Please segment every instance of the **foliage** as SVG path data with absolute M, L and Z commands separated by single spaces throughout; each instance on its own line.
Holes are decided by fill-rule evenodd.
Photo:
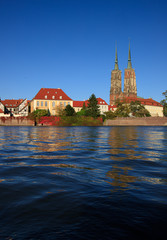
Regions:
M 87 115 L 86 108 L 84 109 L 82 108 L 78 113 L 77 111 L 77 115 L 82 116 L 86 116 Z
M 67 105 L 65 109 L 64 110 L 65 115 L 68 116 L 74 116 L 75 115 L 75 111 L 73 107 L 70 106 L 72 105 Z
M 29 119 L 34 120 L 35 124 L 37 122 L 39 122 L 40 118 L 43 116 L 50 116 L 50 114 L 49 110 L 36 109 L 36 110 L 29 114 Z
M 100 116 L 100 112 L 97 99 L 96 98 L 94 94 L 92 94 L 89 99 L 88 102 L 88 106 L 86 111 L 86 115 L 89 116 L 93 117 L 94 118 L 98 118 L 96 117 Z
M 105 115 L 106 119 L 114 119 L 116 116 L 115 112 L 112 112 L 111 110 L 106 112 L 105 111 Z
M 83 106 L 81 110 L 86 110 L 86 106 L 84 101 Z
M 166 116 L 167 118 L 167 89 L 166 91 L 162 93 L 165 97 L 165 100 L 164 98 L 161 102 L 160 101 L 161 105 L 163 105 L 163 112 L 164 116 Z
M 74 116 L 65 116 L 61 117 L 61 121 L 59 122 L 59 126 L 101 126 L 102 124 L 102 120 L 97 118 L 97 119 L 92 118 L 94 117 L 89 117 L 76 115 Z
M 127 103 L 118 101 L 117 104 L 117 108 L 115 112 L 114 112 L 117 117 L 129 117 L 130 111 L 129 105 Z
M 149 117 L 151 116 L 148 110 L 146 109 L 145 109 L 144 105 L 141 104 L 141 102 L 136 100 L 136 101 L 133 102 L 133 100 L 130 104 L 130 112 L 131 112 L 133 116 L 138 117 Z

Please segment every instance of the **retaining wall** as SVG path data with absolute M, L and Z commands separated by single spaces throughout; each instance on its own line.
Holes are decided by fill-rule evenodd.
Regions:
M 143 118 L 118 118 L 111 120 L 105 120 L 104 124 L 102 125 L 107 126 L 167 126 L 167 117 L 145 117 Z

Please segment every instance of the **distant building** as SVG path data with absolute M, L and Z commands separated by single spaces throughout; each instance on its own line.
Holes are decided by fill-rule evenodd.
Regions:
M 108 111 L 108 105 L 105 100 L 104 100 L 101 98 L 97 98 L 98 103 L 97 105 L 99 106 L 100 114 L 105 114 L 103 113 Z M 88 100 L 84 100 L 86 101 L 73 101 L 73 107 L 77 113 L 78 112 L 82 109 L 84 102 L 86 107 L 88 106 Z
M 111 78 L 110 99 L 110 103 L 109 110 L 115 111 L 117 107 L 116 104 L 116 100 L 124 101 L 128 103 L 132 101 L 140 101 L 150 113 L 152 117 L 153 116 L 158 116 L 162 117 L 163 115 L 163 106 L 159 103 L 152 99 L 145 99 L 137 97 L 137 93 L 136 80 L 135 70 L 132 67 L 131 58 L 130 43 L 129 46 L 128 65 L 125 70 L 124 75 L 124 89 L 122 92 L 122 84 L 121 71 L 119 70 L 118 63 L 117 49 L 116 47 L 115 63 L 114 70 L 112 70 L 111 74 Z
M 156 117 L 156 116 L 163 117 L 163 107 L 160 103 L 156 101 L 151 98 L 147 99 L 142 98 L 128 97 L 124 100 L 128 103 L 136 101 L 140 101 L 142 105 L 144 105 L 145 108 L 150 112 L 151 116 Z
M 40 90 L 32 100 L 30 104 L 31 106 L 31 112 L 32 112 L 37 109 L 42 109 L 49 110 L 49 111 L 51 115 L 55 115 L 58 114 L 59 110 L 65 108 L 68 104 L 72 106 L 73 106 L 73 100 L 64 93 L 62 89 L 58 88 L 54 89 L 55 88 L 41 88 Z
M 4 112 L 4 116 L 8 116 L 6 115 L 18 117 L 19 116 L 28 116 L 29 109 L 28 108 L 28 103 L 31 102 L 26 99 L 22 100 L 24 99 L 4 99 L 6 100 L 1 100 L 0 103 L 0 109 Z
M 137 97 L 137 93 L 136 80 L 135 71 L 132 67 L 131 58 L 130 45 L 129 43 L 129 48 L 128 65 L 126 69 L 125 68 L 124 79 L 124 91 L 122 91 L 122 84 L 121 71 L 119 70 L 118 63 L 117 49 L 116 47 L 115 65 L 114 70 L 112 70 L 111 75 L 111 79 L 110 98 L 110 105 L 114 105 L 117 99 L 121 99 L 120 100 L 127 97 Z

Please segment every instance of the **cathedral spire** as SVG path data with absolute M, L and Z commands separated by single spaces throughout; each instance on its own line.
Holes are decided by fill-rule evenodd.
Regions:
M 118 63 L 117 49 L 117 45 L 116 47 L 116 51 L 115 58 L 115 65 L 114 70 L 119 70 Z
M 129 49 L 128 62 L 128 67 L 126 68 L 131 69 L 132 67 L 131 58 L 130 45 L 130 41 L 129 43 Z

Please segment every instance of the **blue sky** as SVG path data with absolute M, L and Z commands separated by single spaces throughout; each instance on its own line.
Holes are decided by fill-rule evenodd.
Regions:
M 51 88 L 60 88 L 70 97 L 74 100 L 81 100 L 88 99 L 92 93 L 104 99 L 109 103 L 109 95 L 111 80 L 111 72 L 114 67 L 115 53 L 115 44 L 117 41 L 119 67 L 122 72 L 122 83 L 124 76 L 124 69 L 127 67 L 129 39 L 131 44 L 131 50 L 132 66 L 135 70 L 136 74 L 137 88 L 138 96 L 146 98 L 152 97 L 155 100 L 159 101 L 163 99 L 162 94 L 167 88 L 167 0 L 157 0 L 114 0 L 116 1 L 108 0 L 0 0 L 0 95 L 1 99 L 11 99 L 26 98 L 31 100 L 42 87 Z

